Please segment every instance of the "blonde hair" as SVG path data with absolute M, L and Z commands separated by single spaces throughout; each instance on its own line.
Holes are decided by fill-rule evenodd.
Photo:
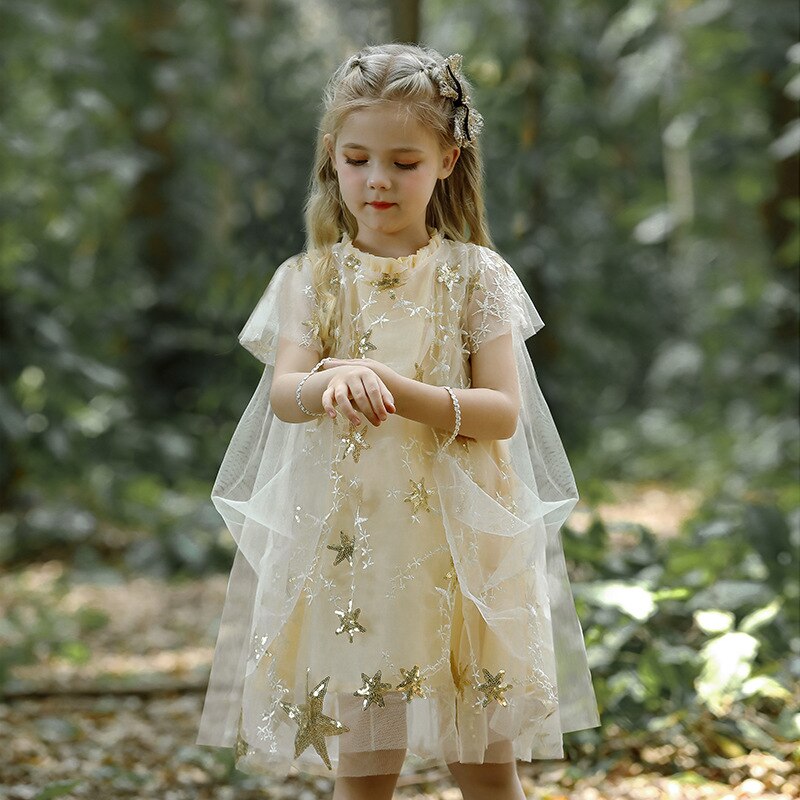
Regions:
M 323 138 L 329 133 L 335 140 L 347 116 L 352 112 L 387 102 L 402 103 L 411 115 L 435 135 L 442 151 L 453 147 L 456 143 L 453 132 L 454 107 L 452 100 L 441 95 L 437 84 L 429 72 L 444 61 L 444 57 L 432 48 L 411 44 L 390 43 L 365 47 L 345 60 L 335 71 L 326 85 L 323 96 L 324 111 L 318 128 L 314 166 L 305 207 L 306 235 L 306 251 L 315 251 L 313 279 L 319 302 L 320 339 L 328 342 L 337 298 L 331 284 L 335 268 L 332 262 L 331 246 L 339 241 L 345 231 L 353 241 L 357 236 L 357 222 L 342 200 L 337 177 Z M 462 147 L 452 172 L 446 179 L 437 181 L 426 211 L 426 226 L 438 229 L 444 237 L 494 248 L 486 221 L 483 194 L 483 165 L 479 138 L 469 147 Z M 461 82 L 464 92 L 471 95 L 472 87 L 463 76 Z

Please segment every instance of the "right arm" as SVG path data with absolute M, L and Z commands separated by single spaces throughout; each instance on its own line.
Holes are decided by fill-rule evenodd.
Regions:
M 321 357 L 317 351 L 306 348 L 284 337 L 280 337 L 277 349 L 275 366 L 270 394 L 270 402 L 275 415 L 284 422 L 299 423 L 313 419 L 302 412 L 296 402 L 295 393 L 298 382 L 317 364 Z M 308 378 L 303 386 L 301 399 L 310 412 L 322 412 L 321 396 L 330 379 L 331 373 L 322 368 Z
M 382 418 L 394 411 L 391 394 L 375 373 L 367 367 L 354 365 L 330 366 L 326 365 L 307 378 L 302 387 L 301 399 L 304 405 L 310 412 L 319 413 L 326 411 L 322 398 L 334 378 L 334 385 L 328 395 L 328 414 L 335 416 L 335 405 L 342 406 L 342 412 L 356 424 L 360 424 L 359 409 L 373 425 L 378 426 Z M 321 358 L 318 351 L 305 348 L 285 337 L 280 337 L 276 353 L 276 360 L 270 395 L 270 401 L 274 414 L 284 422 L 303 423 L 315 419 L 302 411 L 296 401 L 296 389 L 300 380 L 311 371 Z

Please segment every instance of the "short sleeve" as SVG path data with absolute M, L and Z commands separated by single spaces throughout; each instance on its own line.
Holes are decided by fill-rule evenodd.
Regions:
M 279 337 L 285 337 L 310 350 L 321 352 L 321 347 L 317 295 L 312 282 L 312 263 L 306 254 L 302 253 L 286 260 L 277 269 L 238 337 L 240 344 L 264 364 L 274 365 Z
M 484 343 L 510 331 L 514 332 L 522 342 L 542 328 L 544 323 L 515 271 L 500 255 L 486 247 L 475 247 L 475 257 L 466 289 L 464 324 L 463 328 L 465 348 L 471 353 L 475 353 Z

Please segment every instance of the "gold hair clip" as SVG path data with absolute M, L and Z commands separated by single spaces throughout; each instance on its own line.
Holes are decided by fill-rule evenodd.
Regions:
M 465 92 L 462 86 L 462 55 L 457 53 L 447 57 L 442 64 L 432 70 L 431 76 L 438 84 L 440 94 L 453 100 L 455 110 L 454 121 L 454 137 L 459 147 L 468 147 L 473 146 L 478 135 L 484 127 L 484 121 L 482 115 L 473 107 L 469 94 Z

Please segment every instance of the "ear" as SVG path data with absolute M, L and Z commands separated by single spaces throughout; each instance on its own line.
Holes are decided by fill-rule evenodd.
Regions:
M 442 165 L 439 171 L 438 177 L 441 179 L 445 179 L 451 174 L 460 155 L 460 148 L 456 146 L 451 149 L 444 152 L 442 156 Z
M 329 156 L 333 170 L 336 171 L 335 156 L 335 151 L 334 153 L 335 145 L 334 138 L 329 134 L 325 134 L 323 137 L 323 142 Z

